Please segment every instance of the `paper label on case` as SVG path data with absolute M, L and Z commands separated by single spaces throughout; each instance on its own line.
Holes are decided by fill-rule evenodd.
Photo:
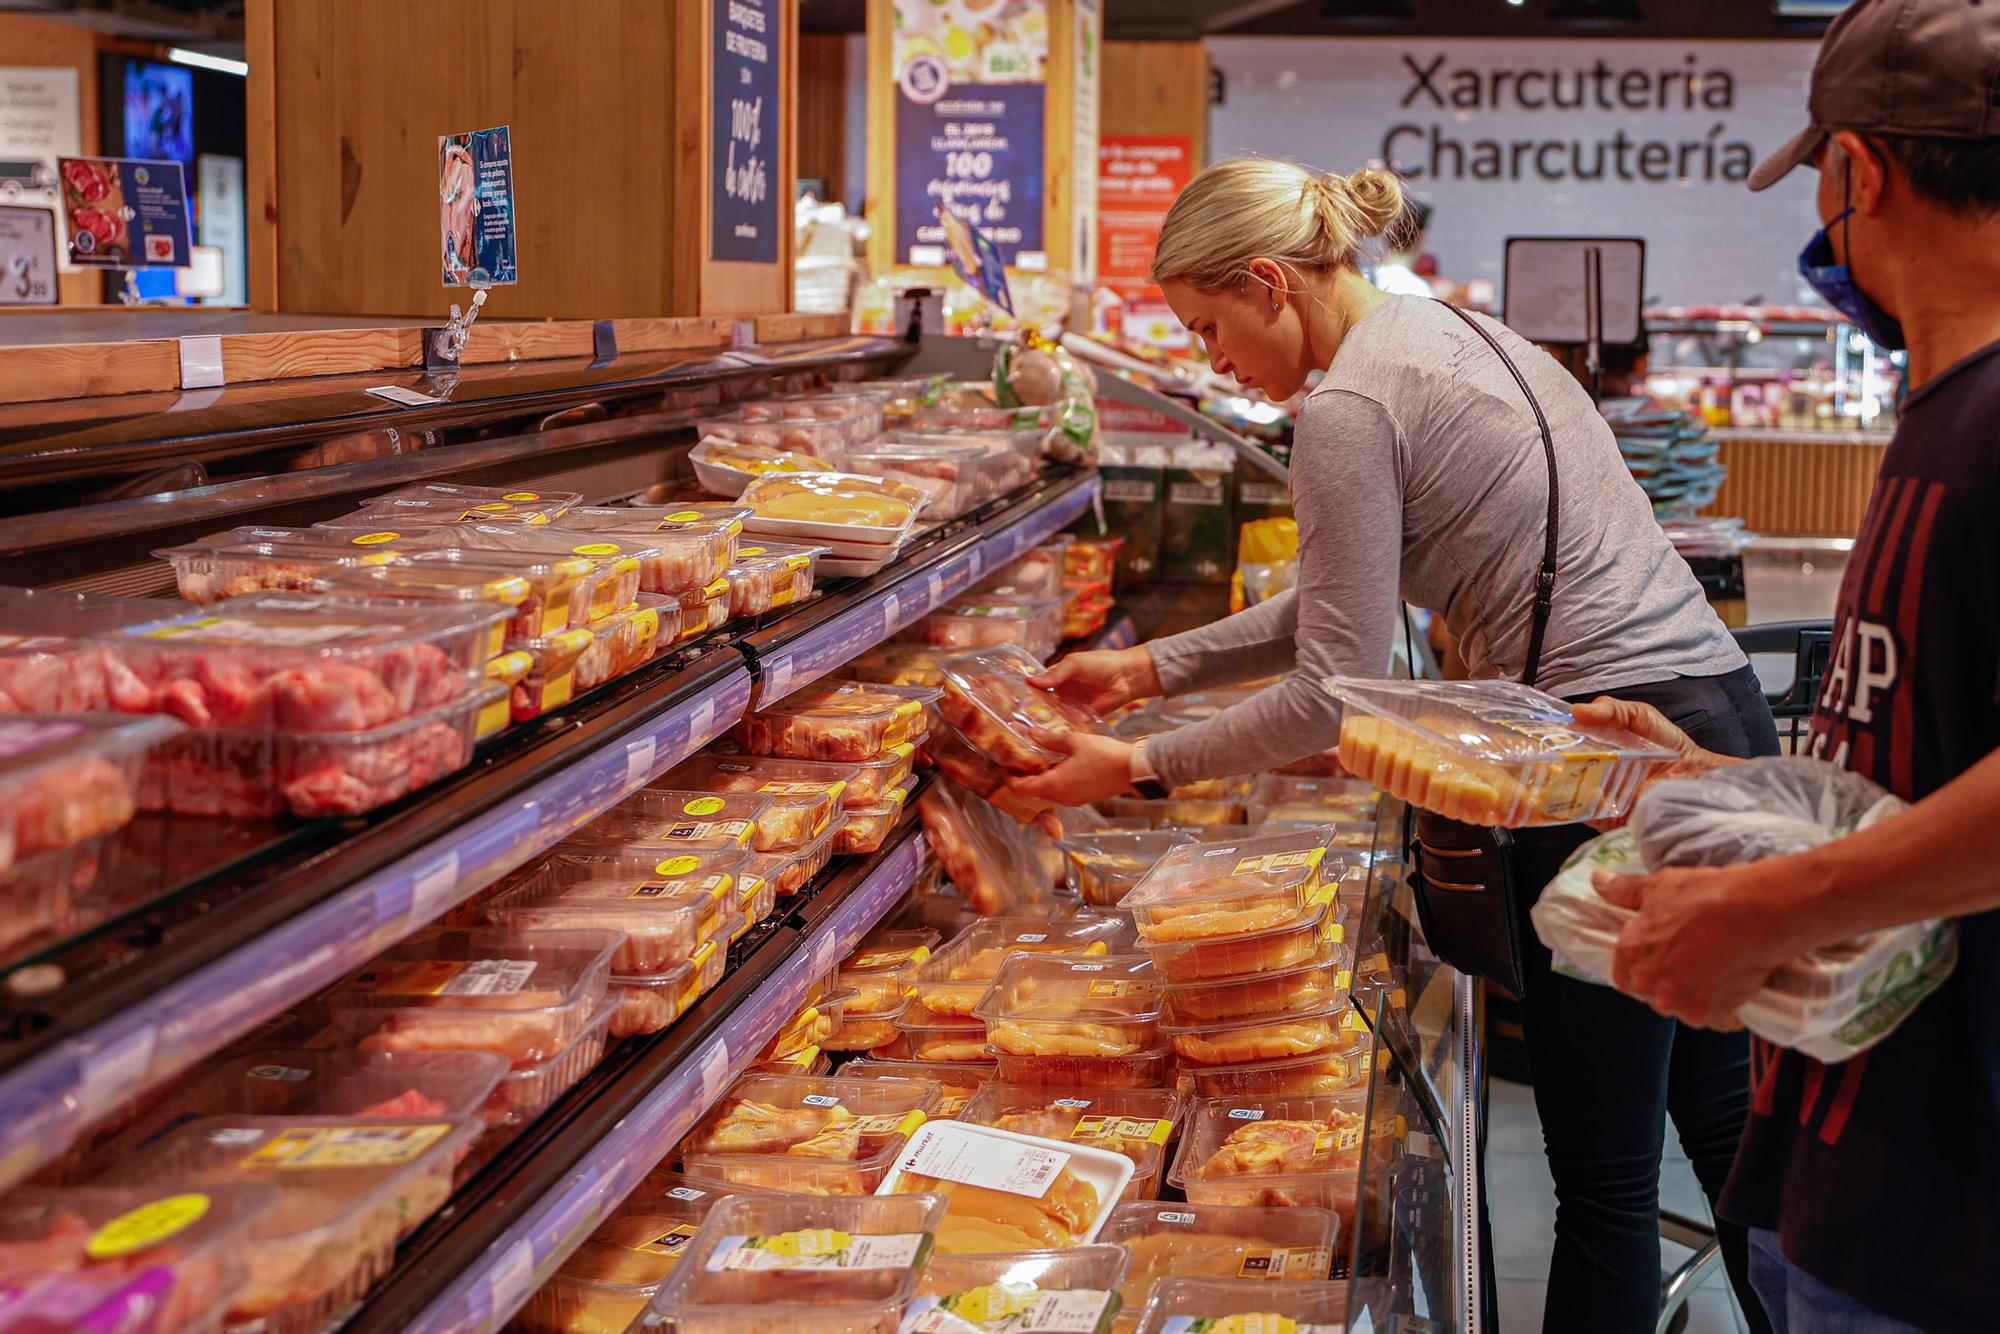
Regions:
M 380 631 L 386 636 L 401 630 L 396 626 L 379 627 L 350 624 L 329 624 L 282 626 L 254 622 L 241 617 L 208 616 L 132 628 L 128 634 L 155 640 L 170 640 L 197 635 L 203 642 L 286 648 L 319 646 Z
M 1262 1120 L 1265 1114 L 1262 1109 L 1252 1108 L 1235 1108 L 1227 1110 L 1227 1119 L 1252 1121 Z
M 642 1252 L 663 1255 L 676 1255 L 696 1234 L 698 1229 L 695 1225 L 683 1223 L 676 1225 L 664 1234 L 630 1248 Z
M 773 781 L 761 784 L 755 791 L 762 794 L 778 796 L 809 797 L 817 798 L 837 794 L 844 789 L 845 782 Z
M 919 966 L 931 957 L 931 952 L 927 946 L 919 946 L 911 949 L 870 953 L 851 958 L 844 967 L 854 971 L 874 971 L 903 966 Z
M 208 1213 L 212 1202 L 209 1196 L 198 1193 L 180 1193 L 151 1201 L 110 1220 L 91 1235 L 84 1247 L 86 1256 L 94 1260 L 111 1260 L 131 1255 L 165 1241 L 196 1223 Z
M 664 1192 L 665 1197 L 685 1202 L 695 1202 L 707 1197 L 708 1192 L 689 1187 L 673 1187 Z
M 1217 1317 L 1172 1316 L 1161 1327 L 1160 1334 L 1342 1334 L 1343 1325 L 1316 1322 L 1301 1323 L 1282 1315 L 1269 1312 L 1246 1312 Z
M 1251 1250 L 1244 1255 L 1236 1275 L 1240 1279 L 1263 1280 L 1318 1281 L 1328 1278 L 1331 1266 L 1331 1250 L 1325 1247 L 1293 1247 Z
M 898 1161 L 905 1173 L 987 1188 L 1038 1200 L 1045 1196 L 1072 1155 L 1057 1150 L 981 1137 L 976 1139 L 939 1135 L 924 1139 L 913 1152 L 907 1153 Z
M 723 841 L 739 844 L 748 840 L 753 827 L 749 821 L 733 820 L 690 823 L 672 826 L 661 833 L 660 838 L 670 841 L 706 842 Z
M 1093 1334 L 1102 1323 L 1116 1295 L 1108 1291 L 1085 1289 L 1044 1292 L 1029 1284 L 1004 1282 L 941 1297 L 919 1297 L 907 1310 L 898 1334 Z
M 1231 874 L 1271 873 L 1285 870 L 1305 869 L 1317 866 L 1324 857 L 1325 848 L 1312 849 L 1285 853 L 1273 853 L 1239 859 L 1234 865 Z
M 850 1234 L 832 1229 L 812 1229 L 763 1236 L 729 1235 L 720 1238 L 705 1267 L 711 1272 L 901 1269 L 913 1267 L 929 1245 L 929 1233 L 880 1234 Z
M 803 1096 L 801 1100 L 802 1105 L 823 1108 L 831 1108 L 840 1106 L 840 1098 L 829 1095 L 820 1095 L 816 1094 Z
M 1164 1146 L 1171 1137 L 1174 1122 L 1163 1119 L 1134 1118 L 1106 1115 L 1082 1117 L 1068 1137 L 1073 1140 L 1131 1140 Z
M 536 971 L 537 963 L 532 960 L 485 959 L 469 961 L 412 961 L 369 972 L 357 979 L 357 990 L 379 995 L 472 996 L 512 995 L 521 991 Z
M 300 1127 L 283 1130 L 241 1161 L 243 1167 L 276 1167 L 282 1169 L 370 1167 L 399 1165 L 414 1159 L 452 1130 L 448 1123 L 407 1126 L 381 1126 Z
M 898 1135 L 906 1138 L 917 1130 L 928 1119 L 926 1113 L 917 1109 L 901 1114 L 890 1113 L 858 1117 L 851 1125 L 857 1135 L 867 1137 Z

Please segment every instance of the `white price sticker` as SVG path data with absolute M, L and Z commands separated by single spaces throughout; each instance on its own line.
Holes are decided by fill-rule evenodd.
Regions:
M 157 1029 L 152 1024 L 90 1053 L 82 1063 L 81 1075 L 76 1095 L 81 1119 L 86 1122 L 99 1119 L 127 1101 L 147 1083 L 157 1043 Z
M 1263 1119 L 1264 1113 L 1261 1109 L 1249 1108 L 1234 1108 L 1227 1111 L 1227 1118 L 1236 1120 L 1255 1121 Z
M 700 1072 L 703 1104 L 711 1103 L 730 1081 L 730 1059 L 726 1041 L 718 1037 L 710 1051 L 701 1059 Z
M 653 737 L 647 736 L 627 743 L 626 754 L 626 788 L 638 787 L 652 776 L 657 743 Z
M 516 1242 L 499 1261 L 488 1280 L 493 1316 L 502 1324 L 524 1305 L 534 1289 L 534 1258 L 532 1244 L 526 1239 Z
M 417 875 L 412 886 L 411 926 L 426 924 L 441 916 L 456 903 L 460 869 L 460 863 L 457 851 L 448 853 L 436 863 Z
M 904 1172 L 1038 1199 L 1045 1195 L 1058 1174 L 1074 1156 L 1056 1149 L 948 1133 L 958 1123 L 937 1121 L 920 1128 L 898 1165 Z
M 365 393 L 405 407 L 410 407 L 434 405 L 446 401 L 440 398 L 414 390 L 397 386 L 370 387 Z

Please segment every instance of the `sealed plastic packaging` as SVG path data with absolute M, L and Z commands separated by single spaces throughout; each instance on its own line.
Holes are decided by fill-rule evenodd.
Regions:
M 913 1331 L 948 1330 L 956 1334 L 994 1334 L 1058 1330 L 1068 1334 L 1110 1334 L 1120 1303 L 1119 1291 L 1126 1269 L 1126 1256 L 1116 1246 L 1094 1245 L 975 1255 L 935 1255 L 924 1269 L 916 1297 L 906 1310 L 905 1327 Z
M 759 850 L 774 851 L 802 850 L 830 829 L 839 827 L 855 772 L 852 766 L 751 755 L 710 753 L 699 754 L 668 773 L 661 781 L 662 786 L 719 793 L 743 793 L 768 797 L 768 805 L 759 817 Z
M 1065 549 L 1065 578 L 1111 583 L 1115 578 L 1117 554 L 1123 543 L 1121 537 L 1095 538 L 1078 537 Z
M 564 1047 L 532 1066 L 511 1070 L 503 1077 L 489 1099 L 483 1114 L 490 1125 L 498 1127 L 517 1127 L 531 1121 L 594 1068 L 603 1055 L 608 1039 L 608 1028 L 620 1006 L 620 999 L 609 996 L 599 1003 L 586 1023 Z
M 799 892 L 818 875 L 832 855 L 836 832 L 830 829 L 802 851 L 759 853 L 751 863 L 751 871 L 769 880 L 777 897 L 788 897 Z
M 609 963 L 619 941 L 614 932 L 497 927 L 471 930 L 442 929 L 423 932 L 382 953 L 370 966 L 332 989 L 325 1001 L 330 1021 L 360 1051 L 490 1050 L 507 1058 L 516 1071 L 538 1065 L 565 1049 L 591 1021 L 608 985 Z
M 815 591 L 818 563 L 827 547 L 776 542 L 759 539 L 756 543 L 740 545 L 727 573 L 730 586 L 729 614 L 733 618 L 754 616 L 809 601 Z
M 976 1254 L 1089 1244 L 1131 1178 L 1133 1162 L 1124 1155 L 1078 1142 L 1057 1142 L 960 1121 L 929 1123 L 916 1131 L 894 1161 L 879 1191 L 882 1196 L 931 1192 L 945 1197 L 945 1213 L 936 1230 L 939 1254 Z
M 1015 407 L 985 406 L 962 406 L 940 404 L 920 409 L 914 423 L 920 429 L 936 428 L 975 431 L 1045 431 L 1057 425 L 1060 410 L 1055 405 L 1026 405 Z
M 754 848 L 763 852 L 772 841 L 762 828 L 773 798 L 758 794 L 649 787 L 632 794 L 610 808 L 568 841 L 570 846 L 594 848 L 603 851 L 621 847 L 629 855 L 643 857 L 657 850 L 662 859 L 676 851 Z
M 1343 945 L 1327 952 L 1328 957 L 1278 972 L 1262 972 L 1212 981 L 1166 984 L 1166 999 L 1174 1021 L 1184 1024 L 1216 1024 L 1313 1011 L 1346 1001 L 1351 985 L 1351 956 Z
M 614 974 L 643 977 L 663 975 L 688 963 L 696 951 L 717 935 L 725 913 L 736 911 L 735 882 L 728 874 L 700 873 L 634 882 L 628 878 L 606 878 L 546 888 L 532 880 L 489 901 L 483 909 L 488 921 L 533 932 L 545 929 L 611 931 L 623 935 L 609 966 Z
M 854 679 L 898 686 L 915 686 L 935 689 L 942 686 L 941 654 L 931 646 L 891 641 L 876 646 L 851 661 L 842 671 Z
M 173 566 L 179 594 L 186 601 L 204 606 L 233 597 L 265 592 L 321 592 L 324 582 L 403 560 L 391 550 L 370 550 L 330 541 L 318 546 L 305 542 L 240 541 L 224 534 L 210 540 L 157 550 L 152 554 Z
M 1280 1060 L 1332 1052 L 1352 1042 L 1352 1035 L 1344 1024 L 1353 1014 L 1344 996 L 1305 1008 L 1223 1021 L 1169 1021 L 1161 1026 L 1169 1035 L 1173 1049 L 1184 1065 L 1214 1066 Z
M 841 1066 L 841 1077 L 849 1079 L 873 1079 L 897 1081 L 927 1081 L 937 1083 L 942 1090 L 942 1099 L 930 1116 L 931 1120 L 956 1120 L 972 1096 L 992 1078 L 994 1068 L 990 1062 L 924 1061 L 892 1059 L 877 1053 L 865 1058 L 851 1061 Z
M 1155 1199 L 1165 1171 L 1166 1150 L 1186 1109 L 1182 1095 L 1170 1089 L 1108 1091 L 1090 1087 L 1069 1088 L 1020 1086 L 991 1083 L 981 1088 L 967 1103 L 959 1119 L 972 1123 L 1057 1141 L 1072 1141 L 1121 1153 L 1132 1160 L 1135 1170 L 1122 1195 L 1124 1201 Z
M 954 519 L 977 507 L 989 493 L 981 486 L 987 451 L 977 444 L 900 442 L 876 444 L 847 452 L 842 465 L 853 472 L 888 478 L 916 488 L 928 497 L 922 513 L 926 523 Z
M 727 935 L 720 929 L 716 936 L 695 950 L 686 963 L 661 975 L 650 977 L 612 976 L 608 992 L 618 1005 L 608 1027 L 611 1038 L 659 1032 L 683 1015 L 719 981 L 728 964 Z M 732 931 L 737 918 L 727 917 L 722 925 Z
M 231 1306 L 226 1323 L 287 1334 L 320 1330 L 358 1299 L 391 1264 L 396 1243 L 445 1203 L 451 1191 L 454 1161 L 483 1126 L 477 1118 L 397 1118 L 220 1116 L 193 1121 L 168 1133 L 143 1154 L 115 1165 L 103 1184 L 170 1186 L 180 1192 L 260 1186 L 276 1190 L 276 1203 L 253 1218 L 234 1248 L 250 1268 L 250 1281 Z
M 779 449 L 770 445 L 753 443 L 712 435 L 701 440 L 688 455 L 702 489 L 724 497 L 738 497 L 751 481 L 763 476 L 835 471 L 834 465 L 808 453 Z
M 758 449 L 804 455 L 838 466 L 850 446 L 871 437 L 865 432 L 866 418 L 832 417 L 821 419 L 809 417 L 781 420 L 767 409 L 767 405 L 739 405 L 736 410 L 720 416 L 698 420 L 691 424 L 701 438 L 727 440 Z
M 852 441 L 857 444 L 874 439 L 883 429 L 883 396 L 878 393 L 853 391 L 846 385 L 785 394 L 774 399 L 741 404 L 746 412 L 766 411 L 775 413 L 779 421 L 811 420 L 844 422 L 853 430 Z
M 917 747 L 914 743 L 906 742 L 889 748 L 878 758 L 853 763 L 855 776 L 848 789 L 847 800 L 854 807 L 877 807 L 886 803 L 893 791 L 909 789 L 914 772 Z
M 916 996 L 935 1015 L 968 1021 L 1011 954 L 1076 955 L 1085 960 L 1107 956 L 1129 940 L 1124 923 L 1114 918 L 1053 921 L 1031 918 L 992 918 L 978 920 L 920 966 L 915 978 Z
M 1326 883 L 1328 850 L 1312 828 L 1224 844 L 1194 844 L 1169 850 L 1119 906 L 1132 917 L 1143 944 L 1216 940 L 1296 926 L 1310 918 L 1332 898 L 1332 886 Z M 1344 868 L 1338 858 L 1332 866 Z
M 704 587 L 685 591 L 679 595 L 681 614 L 680 640 L 684 642 L 719 628 L 728 622 L 729 616 L 730 584 L 725 574 Z
M 850 806 L 845 812 L 835 838 L 833 851 L 840 855 L 868 854 L 880 849 L 900 819 L 907 800 L 907 793 L 900 788 L 887 793 L 885 800 L 871 806 Z
M 1060 860 L 1042 832 L 1024 827 L 992 803 L 968 793 L 949 780 L 934 783 L 919 802 L 919 812 L 931 850 L 972 911 L 985 915 L 1019 913 L 1050 902 L 1049 886 Z M 1047 878 L 1042 873 L 1041 852 L 1044 847 L 1057 860 Z
M 1054 1056 L 1127 1058 L 1158 1048 L 1164 1004 L 1161 983 L 1144 956 L 1126 955 L 1085 959 L 1018 953 L 1007 958 L 973 1012 L 987 1024 L 988 1042 L 997 1056 Z
M 1138 1334 L 1184 1334 L 1188 1331 L 1237 1329 L 1284 1330 L 1294 1334 L 1339 1334 L 1346 1329 L 1351 1299 L 1347 1281 L 1289 1283 L 1267 1287 L 1226 1280 L 1171 1277 L 1160 1280 L 1139 1319 Z
M 511 1323 L 522 1334 L 585 1334 L 626 1330 L 641 1315 L 697 1231 L 704 1209 L 692 1221 L 676 1214 L 626 1213 L 599 1226 L 535 1293 Z
M 1061 599 L 1029 599 L 996 594 L 975 593 L 952 603 L 917 622 L 904 636 L 936 647 L 956 650 L 988 648 L 1010 645 L 1021 648 L 1038 663 L 1047 661 L 1059 644 L 1062 613 Z
M 556 559 L 579 557 L 592 561 L 592 571 L 580 585 L 570 607 L 572 627 L 593 626 L 633 603 L 641 590 L 644 570 L 664 560 L 664 550 L 654 536 L 603 532 L 575 533 L 550 528 L 502 527 L 476 524 L 453 529 L 449 535 L 456 545 L 475 549 L 534 555 Z
M 1073 539 L 1068 534 L 1061 534 L 1032 549 L 987 579 L 985 586 L 1010 588 L 1022 596 L 1045 599 L 1060 596 L 1063 587 L 1066 550 Z
M 743 491 L 741 500 L 755 512 L 745 523 L 746 532 L 760 533 L 783 540 L 834 541 L 893 548 L 901 544 L 911 530 L 927 497 L 923 491 L 892 480 L 845 473 L 756 478 Z
M 164 604 L 154 599 L 116 598 L 0 586 L 0 713 L 70 714 L 110 709 L 106 649 L 90 637 L 155 620 Z
M 0 715 L 0 886 L 6 886 L 10 899 L 18 886 L 8 885 L 7 874 L 17 863 L 40 854 L 62 852 L 126 825 L 137 812 L 141 780 L 149 755 L 182 733 L 180 725 L 166 718 L 125 718 L 101 714 L 76 716 Z M 0 926 L 0 938 L 24 934 L 13 926 Z
M 1134 797 L 1112 797 L 1102 804 L 1105 813 L 1114 817 L 1143 819 L 1151 828 L 1178 829 L 1196 832 L 1220 826 L 1229 826 L 1228 837 L 1240 837 L 1243 831 L 1254 831 L 1254 827 L 1244 825 L 1244 806 L 1235 799 L 1185 798 L 1146 799 Z
M 1372 1040 L 1367 1034 L 1348 1031 L 1346 1048 L 1266 1061 L 1213 1066 L 1186 1065 L 1182 1067 L 1198 1097 L 1297 1096 L 1342 1092 L 1365 1087 L 1371 1070 Z
M 1339 1218 L 1330 1211 L 1311 1208 L 1248 1208 L 1186 1203 L 1121 1202 L 1099 1232 L 1099 1242 L 1124 1247 L 1130 1262 L 1121 1290 L 1125 1308 L 1120 1328 L 1130 1328 L 1159 1282 L 1176 1276 L 1255 1281 L 1239 1283 L 1249 1293 L 1259 1293 L 1262 1283 L 1317 1283 L 1327 1279 L 1340 1244 Z
M 1001 1083 L 1038 1087 L 1087 1088 L 1103 1090 L 1157 1089 L 1169 1085 L 1173 1078 L 1172 1052 L 1163 1044 L 1159 1047 L 1120 1057 L 1052 1053 L 1010 1053 L 988 1046 L 987 1052 L 995 1064 L 995 1077 Z
M 684 1172 L 711 1180 L 746 1183 L 806 1195 L 866 1195 L 874 1192 L 888 1173 L 897 1154 L 941 1098 L 939 1087 L 929 1083 L 813 1077 L 751 1075 L 738 1080 L 678 1149 Z
M 660 554 L 642 567 L 641 591 L 672 596 L 703 587 L 721 577 L 733 556 L 747 509 L 699 509 L 685 506 L 576 507 L 557 519 L 557 526 L 571 532 L 597 532 L 635 536 L 658 548 Z
M 243 1257 L 254 1228 L 278 1203 L 277 1192 L 261 1184 L 214 1184 L 197 1191 L 161 1184 L 67 1188 L 23 1187 L 11 1191 L 0 1206 L 0 1252 L 7 1256 L 6 1307 L 0 1322 L 8 1331 L 158 1331 L 162 1334 L 214 1334 L 250 1279 Z
M 1065 857 L 1069 885 L 1087 905 L 1115 908 L 1167 852 L 1195 841 L 1184 833 L 1168 830 L 1127 831 L 1117 830 L 1097 831 L 1085 830 L 1057 842 Z
M 576 664 L 575 689 L 581 693 L 627 674 L 650 662 L 660 647 L 679 638 L 681 609 L 679 603 L 664 595 L 642 592 L 634 604 L 591 629 L 592 643 Z
M 571 612 L 594 568 L 587 558 L 573 555 L 547 556 L 457 547 L 410 551 L 405 563 L 371 568 L 364 576 L 358 573 L 342 576 L 338 585 L 343 592 L 376 585 L 383 596 L 425 596 L 464 587 L 499 583 L 510 600 L 518 589 L 507 580 L 518 580 L 527 584 L 527 595 L 508 603 L 515 611 L 505 634 L 509 641 L 526 641 L 558 633 L 571 625 Z M 357 533 L 349 540 L 360 541 L 374 534 Z
M 1095 712 L 1030 683 L 1042 670 L 1041 662 L 1022 646 L 1010 642 L 980 651 L 949 656 L 939 662 L 945 681 L 938 708 L 945 722 L 960 733 L 967 745 L 1011 773 L 1034 774 L 1052 766 L 1064 758 L 1037 740 L 1037 733 L 1064 735 L 1074 732 L 1104 734 L 1109 729 Z
M 890 1047 L 899 1040 L 900 1032 L 896 1024 L 912 1002 L 905 999 L 883 1009 L 857 1010 L 851 1004 L 844 1010 L 840 1019 L 820 1041 L 819 1046 L 829 1052 L 868 1052 Z
M 380 517 L 410 524 L 475 523 L 546 525 L 583 500 L 579 493 L 500 487 L 482 487 L 448 483 L 421 483 L 399 488 L 365 502 L 358 512 L 341 522 L 352 523 L 355 519 Z
M 1615 818 L 1623 814 L 1651 770 L 1674 759 L 1673 752 L 1620 729 L 1580 725 L 1565 702 L 1516 682 L 1379 681 L 1333 677 L 1325 686 L 1343 706 L 1339 757 L 1349 772 L 1412 804 L 1471 824 L 1524 827 Z
M 836 986 L 855 992 L 854 1007 L 867 1013 L 888 1010 L 914 995 L 913 978 L 916 969 L 929 959 L 940 938 L 938 932 L 926 929 L 881 931 L 873 934 L 839 966 L 836 976 Z
M 905 687 L 888 687 L 856 682 L 841 682 L 805 688 L 745 719 L 736 732 L 737 743 L 753 754 L 849 763 L 881 758 L 894 748 L 921 739 L 926 731 L 925 706 L 937 697 L 936 691 Z
M 937 727 L 925 738 L 923 750 L 931 765 L 960 788 L 1024 825 L 1043 821 L 1054 808 L 1053 803 L 1016 794 L 1008 785 L 1011 775 L 996 764 L 988 753 L 974 746 L 958 728 L 948 725 Z
M 1400 1142 L 1405 1129 L 1399 1116 L 1380 1112 L 1371 1133 L 1367 1123 L 1368 1089 L 1351 1092 L 1304 1096 L 1259 1096 L 1200 1100 L 1191 1109 L 1169 1180 L 1193 1202 L 1243 1206 L 1328 1208 L 1340 1215 L 1343 1234 L 1352 1235 L 1361 1183 L 1360 1170 L 1365 1149 L 1371 1162 L 1384 1163 Z
M 1322 822 L 1372 820 L 1380 803 L 1380 792 L 1360 779 L 1272 773 L 1258 775 L 1252 782 L 1246 801 L 1249 822 L 1259 823 L 1278 816 L 1290 819 L 1303 818 L 1306 812 L 1314 812 Z
M 937 1014 L 913 999 L 894 1021 L 898 1036 L 893 1043 L 876 1051 L 888 1059 L 916 1062 L 972 1063 L 990 1067 L 994 1061 L 987 1045 L 984 1023 L 966 1017 Z
M 643 1328 L 693 1334 L 897 1334 L 905 1307 L 931 1254 L 944 1203 L 933 1195 L 844 1199 L 735 1196 L 716 1204 L 642 1318 Z
M 1307 908 L 1305 916 L 1293 924 L 1223 937 L 1151 942 L 1143 946 L 1168 984 L 1215 982 L 1252 975 L 1284 974 L 1312 963 L 1336 959 L 1346 928 L 1338 907 L 1322 903 Z
M 554 634 L 532 640 L 518 641 L 518 652 L 527 653 L 530 661 L 527 671 L 510 687 L 510 714 L 516 722 L 527 721 L 569 702 L 577 692 L 577 667 L 595 643 L 595 632 L 585 629 L 563 629 Z

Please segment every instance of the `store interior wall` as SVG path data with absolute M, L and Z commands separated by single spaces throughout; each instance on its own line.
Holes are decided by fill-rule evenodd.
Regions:
M 20 14 L 0 13 L 0 66 L 60 66 L 75 69 L 78 75 L 78 104 L 82 153 L 93 154 L 100 152 L 99 36 L 85 28 Z M 102 277 L 95 272 L 61 273 L 57 279 L 63 305 L 95 305 L 102 301 Z

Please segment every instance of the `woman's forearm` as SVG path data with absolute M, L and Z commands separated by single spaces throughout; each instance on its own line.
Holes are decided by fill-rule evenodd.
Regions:
M 1236 614 L 1183 633 L 1148 642 L 1146 646 L 1166 695 L 1257 680 L 1290 671 L 1295 661 L 1293 646 L 1297 628 L 1297 590 L 1288 589 L 1274 597 Z

